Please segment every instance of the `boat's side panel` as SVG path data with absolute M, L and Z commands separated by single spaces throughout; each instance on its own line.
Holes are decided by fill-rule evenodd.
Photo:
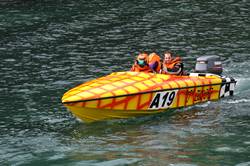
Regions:
M 133 110 L 147 110 L 149 106 L 153 96 L 153 93 L 144 93 L 146 94 L 141 94 L 129 96 L 118 97 L 112 98 L 100 99 L 96 100 L 79 102 L 66 104 L 65 105 L 80 107 L 91 108 L 99 109 L 100 110 L 104 109 L 117 110 L 126 110 L 124 111 Z
M 162 109 L 183 107 L 193 105 L 197 103 L 204 102 L 210 100 L 215 100 L 219 99 L 220 85 L 214 85 L 210 86 L 205 86 L 189 88 L 162 91 L 150 93 L 141 94 L 130 96 L 126 96 L 113 98 L 101 99 L 97 100 L 80 102 L 68 104 L 68 105 L 73 106 L 80 107 L 93 108 L 101 110 L 104 109 L 129 111 L 130 110 L 142 110 L 146 111 Z
M 215 85 L 211 86 L 205 86 L 201 87 L 191 88 L 182 89 L 174 91 L 168 91 L 158 92 L 154 94 L 149 109 L 159 109 L 176 108 L 188 106 L 207 101 L 212 100 L 217 100 L 219 99 L 220 85 Z
M 74 116 L 75 116 L 79 119 L 85 122 L 90 122 L 103 120 L 110 119 L 125 118 L 129 118 L 133 117 L 140 116 L 148 115 L 158 113 L 165 111 L 166 110 L 148 111 L 132 110 L 128 111 L 120 110 L 115 110 L 103 109 L 101 110 L 93 108 L 78 107 L 72 106 L 67 105 L 66 107 L 72 112 Z

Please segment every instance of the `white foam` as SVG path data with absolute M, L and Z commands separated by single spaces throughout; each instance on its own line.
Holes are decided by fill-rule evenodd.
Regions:
M 250 101 L 250 99 L 241 99 L 237 100 L 231 101 L 233 100 L 229 101 L 227 101 L 227 103 L 232 104 L 246 103 L 249 103 Z
M 177 163 L 175 164 L 171 164 L 168 166 L 198 166 L 195 164 L 191 164 L 181 163 Z
M 243 144 L 250 145 L 250 141 L 245 141 L 247 142 L 243 142 L 245 143 Z
M 245 151 L 245 150 L 241 148 L 237 148 L 225 147 L 219 147 L 218 149 L 217 147 L 215 151 L 220 152 L 235 152 L 240 153 Z
M 141 160 L 142 159 L 134 158 L 125 158 L 121 159 L 117 159 L 106 161 L 105 161 L 98 163 L 92 165 L 99 166 L 111 166 L 122 165 L 126 165 L 135 163 Z
M 246 162 L 235 165 L 236 166 L 250 166 L 250 161 L 248 162 Z

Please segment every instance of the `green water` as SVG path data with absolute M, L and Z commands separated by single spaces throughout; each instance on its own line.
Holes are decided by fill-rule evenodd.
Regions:
M 167 0 L 153 1 L 148 0 L 140 1 L 108 1 L 102 0 L 86 1 L 82 0 L 40 1 L 11 0 L 0 2 L 0 100 L 0 165 L 88 165 L 99 166 L 135 165 L 204 166 L 208 165 L 223 166 L 250 166 L 250 86 L 249 82 L 250 52 L 250 2 L 246 0 L 238 1 L 202 1 L 188 0 L 172 1 Z M 66 109 L 61 103 L 61 96 L 69 89 L 83 82 L 118 71 L 128 70 L 132 64 L 135 56 L 139 51 L 157 52 L 161 54 L 168 49 L 180 54 L 183 59 L 187 70 L 194 68 L 194 60 L 201 55 L 219 55 L 223 62 L 224 74 L 233 77 L 238 81 L 234 97 L 226 98 L 217 102 L 211 102 L 179 110 L 172 115 L 162 114 L 154 116 L 85 124 L 77 121 Z

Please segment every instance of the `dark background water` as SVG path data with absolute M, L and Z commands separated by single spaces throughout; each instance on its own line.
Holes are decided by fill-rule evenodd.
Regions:
M 250 86 L 249 82 L 250 52 L 250 4 L 249 0 L 210 1 L 180 0 L 176 1 L 164 0 L 154 1 L 146 0 L 142 1 L 74 0 L 55 1 L 1 0 L 0 5 L 0 132 L 0 165 L 120 165 L 168 165 L 173 166 L 188 165 L 232 165 L 243 166 L 250 165 Z M 61 104 L 61 96 L 69 89 L 85 81 L 118 71 L 129 70 L 134 58 L 139 51 L 157 52 L 161 54 L 168 49 L 180 54 L 183 59 L 187 70 L 192 70 L 196 58 L 202 55 L 218 55 L 222 58 L 224 67 L 224 74 L 236 78 L 238 82 L 235 96 L 221 100 L 179 110 L 174 115 L 162 114 L 149 117 L 137 118 L 126 120 L 118 120 L 88 124 L 78 122 Z

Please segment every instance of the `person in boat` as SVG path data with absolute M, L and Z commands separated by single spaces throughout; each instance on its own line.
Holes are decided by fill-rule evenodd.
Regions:
M 136 59 L 134 64 L 130 70 L 130 71 L 139 72 L 152 72 L 152 70 L 149 65 L 149 57 L 147 53 L 140 53 L 137 57 L 137 59 Z
M 151 68 L 152 72 L 157 73 L 159 73 L 161 69 L 161 60 L 160 56 L 155 53 L 151 53 L 149 56 L 149 67 Z
M 178 75 L 182 75 L 183 73 L 183 66 L 184 68 L 182 61 L 181 63 L 181 58 L 177 56 L 178 57 L 173 57 L 171 51 L 166 51 L 164 54 L 164 58 L 161 71 L 160 72 L 160 73 L 165 74 Z

